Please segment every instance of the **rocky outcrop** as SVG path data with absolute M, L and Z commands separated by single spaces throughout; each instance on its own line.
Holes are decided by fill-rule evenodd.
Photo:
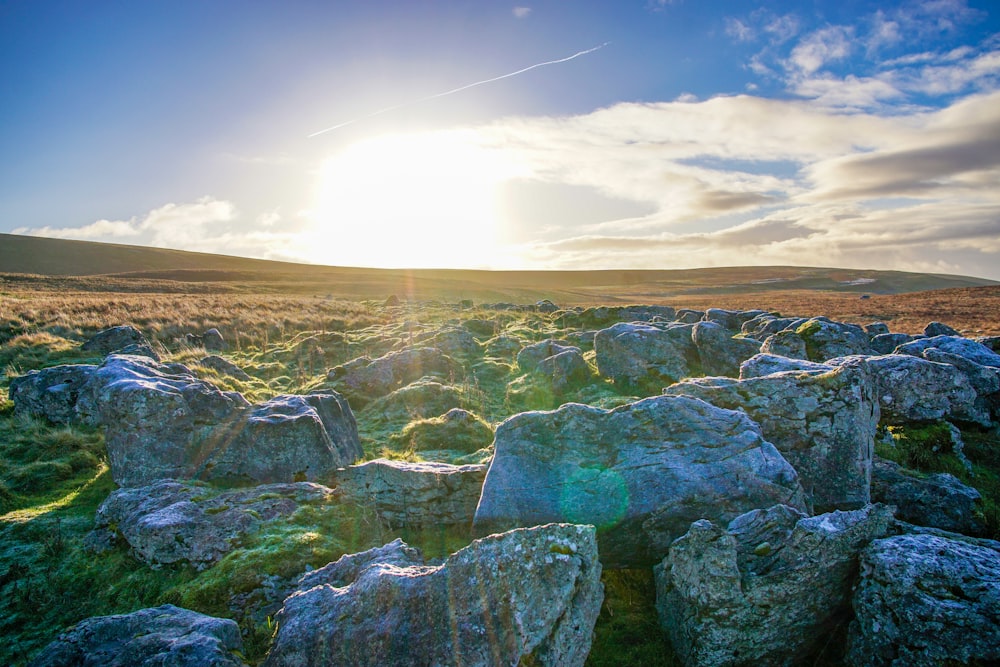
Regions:
M 345 500 L 375 510 L 391 527 L 414 526 L 454 525 L 470 527 L 480 495 L 487 467 L 483 465 L 467 465 L 459 466 L 442 463 L 397 461 L 384 459 L 377 459 L 337 471 L 334 482 Z
M 98 508 L 94 529 L 86 540 L 92 548 L 102 549 L 112 546 L 119 540 L 124 540 L 138 559 L 154 567 L 184 562 L 200 570 L 213 565 L 247 536 L 257 531 L 266 523 L 287 517 L 303 505 L 321 505 L 333 502 L 336 494 L 328 488 L 314 483 L 272 484 L 241 490 L 217 491 L 203 484 L 160 479 L 149 486 L 116 489 Z
M 238 657 L 243 649 L 239 628 L 234 621 L 212 617 L 170 605 L 144 609 L 128 614 L 88 618 L 62 634 L 44 649 L 31 663 L 32 667 L 69 667 L 97 665 L 112 667 L 243 667 L 245 663 Z
M 832 321 L 824 317 L 815 317 L 798 326 L 794 331 L 805 342 L 807 358 L 812 361 L 822 362 L 832 358 L 858 354 L 870 354 L 871 350 L 869 337 L 861 327 L 857 325 Z
M 690 380 L 666 388 L 663 393 L 674 396 L 693 396 L 723 408 L 743 411 L 760 426 L 764 437 L 775 445 L 797 472 L 803 487 L 817 511 L 858 508 L 870 502 L 869 487 L 875 435 L 879 420 L 879 411 L 869 373 L 863 365 L 847 365 L 825 373 L 789 372 L 744 380 L 724 378 L 706 378 Z
M 914 340 L 916 337 L 903 333 L 885 333 L 873 336 L 871 340 L 871 346 L 873 351 L 877 354 L 890 354 L 894 352 L 897 347 Z
M 489 536 L 455 553 L 439 566 L 426 566 L 417 554 L 398 542 L 373 555 L 359 554 L 341 566 L 341 560 L 310 577 L 297 593 L 288 597 L 276 618 L 278 630 L 265 667 L 346 664 L 362 667 L 405 664 L 486 667 L 497 665 L 581 666 L 589 653 L 593 629 L 604 596 L 593 526 L 550 525 Z
M 861 578 L 853 598 L 856 620 L 851 624 L 848 647 L 848 663 L 860 667 L 874 667 L 904 665 L 993 664 L 1000 659 L 1000 554 L 987 548 L 930 535 L 902 535 L 874 541 L 861 555 Z
M 783 502 L 804 510 L 805 503 L 795 471 L 761 434 L 759 427 L 741 412 L 722 409 L 689 397 L 658 396 L 610 410 L 569 403 L 552 412 L 527 412 L 509 418 L 496 429 L 494 453 L 473 525 L 479 534 L 552 522 L 588 523 L 597 526 L 603 564 L 624 567 L 651 565 L 664 557 L 671 541 L 685 532 L 693 521 L 705 517 L 724 522 L 748 510 Z
M 76 406 L 80 393 L 98 367 L 94 365 L 76 364 L 78 365 L 62 365 L 40 370 L 34 370 L 11 380 L 9 387 L 9 398 L 13 403 L 16 414 L 42 418 L 56 424 L 73 425 L 82 421 L 76 410 Z
M 891 461 L 876 459 L 872 477 L 872 500 L 896 506 L 898 518 L 908 523 L 976 536 L 983 534 L 985 527 L 983 520 L 981 496 L 977 490 L 964 484 L 950 473 L 921 474 L 908 470 Z
M 397 435 L 390 438 L 401 447 L 423 452 L 435 450 L 444 450 L 455 451 L 467 454 L 489 447 L 493 440 L 493 428 L 475 414 L 460 408 L 453 408 L 441 416 L 418 420 L 411 422 Z
M 264 483 L 320 480 L 338 467 L 355 462 L 362 454 L 354 417 L 346 401 L 338 395 L 281 396 L 253 407 L 237 392 L 223 392 L 185 372 L 140 357 L 112 355 L 94 373 L 76 404 L 80 416 L 104 426 L 112 477 L 121 486 L 140 486 L 162 478 L 221 480 L 234 483 Z
M 931 337 L 944 335 L 945 336 L 960 336 L 959 332 L 948 325 L 937 321 L 932 321 L 926 325 L 923 331 L 923 336 Z
M 856 579 L 858 554 L 871 540 L 885 535 L 892 519 L 891 509 L 880 506 L 808 517 L 789 507 L 778 505 L 765 510 L 755 510 L 732 520 L 726 529 L 706 520 L 696 521 L 687 533 L 672 544 L 668 557 L 655 569 L 658 614 L 679 658 L 686 666 L 759 665 L 796 665 L 849 614 L 852 585 Z
M 795 359 L 773 354 L 759 353 L 741 363 L 739 371 L 739 379 L 743 380 L 792 371 L 800 372 L 823 373 L 832 370 L 833 366 L 801 359 Z
M 782 330 L 768 336 L 764 341 L 761 348 L 761 352 L 766 354 L 785 357 L 793 359 L 801 359 L 805 360 L 809 359 L 805 341 L 800 335 L 793 330 Z
M 579 354 L 580 348 L 568 345 L 561 341 L 550 339 L 531 344 L 524 347 L 517 354 L 516 358 L 518 366 L 523 372 L 530 372 L 536 370 L 542 360 L 567 351 L 574 351 Z
M 358 396 L 368 399 L 377 398 L 425 377 L 436 377 L 448 379 L 461 372 L 461 367 L 457 362 L 439 349 L 432 347 L 415 347 L 392 352 L 373 360 L 362 359 L 360 363 L 355 363 L 334 368 L 329 373 L 329 379 L 337 381 L 339 386 L 351 396 Z
M 609 378 L 626 390 L 637 390 L 645 392 L 657 392 L 663 387 L 693 374 L 700 365 L 697 349 L 692 339 L 691 330 L 694 325 L 680 325 L 664 328 L 640 323 L 620 323 L 597 332 L 594 344 L 598 371 L 603 376 Z
M 772 335 L 787 329 L 793 330 L 799 325 L 807 321 L 806 318 L 801 318 L 781 317 L 768 313 L 764 313 L 744 322 L 740 329 L 743 334 L 755 339 L 763 340 Z
M 941 351 L 962 357 L 981 365 L 1000 369 L 1000 356 L 984 345 L 976 341 L 957 336 L 949 336 L 945 335 L 918 339 L 901 345 L 896 349 L 896 353 L 918 356 L 924 356 L 925 351 L 931 348 L 936 348 Z
M 94 352 L 101 355 L 107 355 L 133 345 L 150 348 L 149 340 L 137 329 L 129 325 L 122 325 L 103 330 L 82 344 L 80 350 Z
M 730 330 L 713 321 L 704 321 L 695 324 L 692 330 L 692 339 L 698 351 L 702 370 L 706 375 L 729 376 L 735 377 L 739 374 L 741 363 L 759 353 L 761 346 L 761 342 L 747 338 L 733 337 Z

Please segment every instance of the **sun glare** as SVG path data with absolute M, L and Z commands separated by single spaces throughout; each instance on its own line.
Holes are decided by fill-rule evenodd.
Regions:
M 313 260 L 325 264 L 409 268 L 465 268 L 497 266 L 495 255 L 498 227 L 498 187 L 507 179 L 518 176 L 516 166 L 505 156 L 478 143 L 472 131 L 449 131 L 380 136 L 357 143 L 326 160 L 319 173 L 316 200 L 311 214 L 316 228 L 310 251 Z

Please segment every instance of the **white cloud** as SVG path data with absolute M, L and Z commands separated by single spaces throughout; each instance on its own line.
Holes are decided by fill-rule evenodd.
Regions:
M 138 236 L 141 231 L 135 226 L 134 219 L 130 221 L 120 221 L 100 220 L 85 226 L 77 228 L 54 228 L 50 226 L 46 226 L 39 228 L 33 228 L 21 227 L 13 230 L 11 233 L 34 236 L 81 240 L 98 240 L 121 239 Z
M 850 54 L 854 35 L 852 27 L 842 26 L 831 26 L 814 32 L 807 36 L 793 48 L 789 58 L 790 65 L 805 75 L 810 75 L 831 62 L 845 59 Z
M 520 19 L 525 18 L 531 14 L 532 10 L 530 7 L 522 6 L 515 6 L 512 11 L 515 18 Z

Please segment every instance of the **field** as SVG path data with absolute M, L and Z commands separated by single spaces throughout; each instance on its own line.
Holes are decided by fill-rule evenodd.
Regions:
M 265 577 L 283 577 L 401 536 L 433 555 L 443 555 L 469 542 L 463 533 L 390 531 L 369 509 L 336 507 L 324 513 L 303 514 L 244 543 L 216 566 L 201 572 L 180 565 L 151 570 L 121 548 L 95 558 L 83 545 L 97 507 L 112 489 L 101 432 L 83 427 L 55 427 L 41 420 L 14 415 L 6 393 L 11 377 L 62 363 L 100 363 L 101 358 L 80 350 L 80 343 L 105 327 L 128 323 L 143 331 L 163 359 L 188 364 L 201 378 L 258 402 L 279 394 L 332 388 L 326 371 L 363 354 L 374 356 L 428 339 L 441 329 L 475 322 L 481 344 L 502 333 L 527 343 L 566 334 L 557 314 L 487 308 L 493 302 L 531 303 L 544 298 L 563 306 L 642 303 L 687 308 L 765 309 L 788 315 L 823 315 L 850 323 L 886 322 L 893 331 L 919 333 L 932 320 L 944 321 L 967 335 L 1000 335 L 1000 286 L 954 276 L 779 267 L 691 271 L 492 274 L 487 272 L 383 271 L 257 264 L 217 267 L 200 255 L 202 265 L 102 275 L 80 270 L 78 275 L 41 275 L 41 266 L 12 266 L 17 272 L 0 274 L 0 579 L 0 664 L 22 664 L 65 627 L 87 616 L 123 612 L 167 602 L 240 620 L 250 662 L 260 660 L 270 640 L 271 622 L 242 615 L 235 601 L 255 593 Z M 649 572 L 619 571 L 605 573 L 606 596 L 589 665 L 673 665 L 674 660 L 658 629 Z M 468 372 L 454 381 L 461 404 L 492 426 L 519 410 L 554 407 L 552 396 L 517 369 L 511 355 L 486 353 L 468 362 Z M 950 456 L 928 455 L 925 434 L 899 432 L 897 438 L 908 445 L 882 455 L 901 457 L 917 468 L 956 472 L 987 496 L 987 519 L 994 537 L 1000 529 L 1000 467 L 994 433 L 971 430 L 964 435 L 976 477 L 970 479 Z M 386 417 L 375 404 L 354 407 L 366 457 L 422 458 L 411 435 L 428 420 L 418 415 Z M 207 352 L 184 337 L 215 327 L 230 346 L 225 356 L 251 376 L 241 381 L 196 364 Z M 572 400 L 608 407 L 632 400 L 608 383 L 595 382 L 582 389 Z M 838 664 L 834 642 L 816 657 L 817 664 Z M 103 265 L 131 268 L 105 255 Z

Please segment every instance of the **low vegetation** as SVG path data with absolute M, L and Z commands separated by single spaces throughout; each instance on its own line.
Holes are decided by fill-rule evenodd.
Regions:
M 360 356 L 377 357 L 401 345 L 418 343 L 434 331 L 468 322 L 485 351 L 498 332 L 528 343 L 566 335 L 552 315 L 427 303 L 385 306 L 384 299 L 349 301 L 326 296 L 264 292 L 212 282 L 188 290 L 188 284 L 143 276 L 140 292 L 84 289 L 87 284 L 109 286 L 96 277 L 73 284 L 76 291 L 53 290 L 44 280 L 0 280 L 0 542 L 0 664 L 22 664 L 64 628 L 88 616 L 127 612 L 168 602 L 239 621 L 244 633 L 248 661 L 260 661 L 275 629 L 271 616 L 243 616 L 243 605 L 268 584 L 400 536 L 432 557 L 447 555 L 467 543 L 470 537 L 436 529 L 420 532 L 393 530 L 368 508 L 341 504 L 321 510 L 310 507 L 248 539 L 215 566 L 200 572 L 186 566 L 146 567 L 121 547 L 95 558 L 84 543 L 98 506 L 113 488 L 100 431 L 83 427 L 62 427 L 15 415 L 5 393 L 11 378 L 32 370 L 65 363 L 99 363 L 100 358 L 79 350 L 80 343 L 103 328 L 129 322 L 144 331 L 163 360 L 187 364 L 199 377 L 258 402 L 279 394 L 340 387 L 327 371 Z M 594 373 L 593 379 L 558 395 L 540 378 L 519 369 L 512 355 L 499 352 L 475 360 L 468 373 L 451 379 L 445 410 L 390 412 L 378 400 L 353 402 L 366 456 L 419 459 L 447 449 L 446 461 L 480 462 L 489 456 L 490 431 L 504 418 L 524 409 L 548 409 L 570 400 L 610 408 L 633 399 Z M 941 319 L 969 332 L 1000 334 L 1000 289 L 981 287 L 949 290 L 948 294 L 877 296 L 861 301 L 856 293 L 781 292 L 691 295 L 668 299 L 648 294 L 613 294 L 618 302 L 667 302 L 677 307 L 773 308 L 787 314 L 825 314 L 833 318 L 862 322 L 885 320 L 894 331 L 917 331 L 931 319 Z M 598 623 L 589 665 L 677 665 L 657 624 L 651 574 L 637 571 L 607 571 L 604 576 L 606 598 Z M 995 432 L 963 431 L 964 453 L 972 463 L 971 474 L 944 443 L 943 427 L 931 425 L 923 429 L 897 430 L 879 446 L 878 454 L 921 470 L 952 472 L 984 494 L 984 514 L 992 537 L 1000 537 L 1000 443 Z M 250 376 L 243 380 L 197 364 L 208 352 L 185 338 L 215 327 L 230 345 L 224 356 Z M 439 436 L 441 415 L 450 406 L 468 411 L 470 421 L 445 440 Z M 984 290 L 988 298 L 967 302 L 964 290 Z

